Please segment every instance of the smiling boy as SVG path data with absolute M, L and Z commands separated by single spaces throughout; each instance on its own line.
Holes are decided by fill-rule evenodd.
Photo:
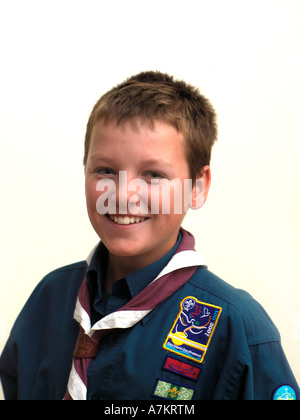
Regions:
M 199 208 L 206 202 L 211 180 L 210 165 L 211 150 L 217 135 L 215 112 L 207 99 L 194 87 L 160 72 L 146 72 L 132 77 L 103 95 L 94 107 L 87 125 L 84 156 L 86 200 L 90 220 L 101 241 L 85 261 L 61 268 L 47 275 L 37 287 L 17 319 L 0 360 L 0 373 L 6 399 L 169 400 L 242 399 L 296 399 L 299 389 L 281 347 L 279 334 L 262 307 L 245 292 L 233 288 L 210 272 L 194 249 L 194 238 L 180 227 L 188 208 Z M 191 189 L 182 188 L 190 180 Z M 163 211 L 167 199 L 169 211 Z
M 120 171 L 126 171 L 128 183 L 134 179 L 143 179 L 149 184 L 154 179 L 164 179 L 168 180 L 179 179 L 183 186 L 184 180 L 190 177 L 188 164 L 185 157 L 185 147 L 183 135 L 179 133 L 171 126 L 158 121 L 151 130 L 147 126 L 139 125 L 132 127 L 129 123 L 122 127 L 116 127 L 113 123 L 105 124 L 100 120 L 95 126 L 92 135 L 89 152 L 86 163 L 86 194 L 89 217 L 95 230 L 109 251 L 106 281 L 106 287 L 110 290 L 114 282 L 130 273 L 153 263 L 165 255 L 173 248 L 177 241 L 180 227 L 185 213 L 175 214 L 174 209 L 174 197 L 173 195 L 169 214 L 152 214 L 151 208 L 146 209 L 145 214 L 140 214 L 130 223 L 131 214 L 100 215 L 96 205 L 99 195 L 97 184 L 100 179 L 109 179 L 117 183 L 119 179 L 118 175 Z M 205 180 L 205 195 L 207 195 L 210 179 L 210 173 L 209 166 L 204 166 L 202 176 Z M 128 194 L 126 185 L 125 190 L 129 201 L 134 192 Z M 151 195 L 147 201 L 150 207 L 152 202 Z

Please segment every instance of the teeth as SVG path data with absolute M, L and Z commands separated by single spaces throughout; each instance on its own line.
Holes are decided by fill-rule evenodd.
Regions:
M 137 224 L 142 222 L 146 219 L 145 218 L 141 217 L 136 217 L 130 216 L 132 217 L 127 216 L 123 217 L 111 215 L 109 215 L 109 218 L 116 223 L 120 225 L 127 225 L 137 223 Z

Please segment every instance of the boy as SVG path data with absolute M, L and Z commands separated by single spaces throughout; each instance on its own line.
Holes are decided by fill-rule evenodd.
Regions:
M 200 208 L 206 200 L 210 184 L 210 155 L 217 133 L 215 113 L 209 101 L 190 85 L 158 72 L 147 72 L 134 76 L 105 94 L 95 105 L 87 126 L 84 157 L 87 207 L 90 220 L 101 241 L 85 262 L 81 262 L 56 270 L 45 277 L 32 294 L 17 320 L 1 357 L 0 372 L 6 399 L 171 400 L 237 399 L 296 399 L 300 391 L 284 355 L 277 330 L 261 306 L 245 292 L 233 288 L 208 271 L 201 258 L 194 250 L 194 238 L 180 227 L 188 207 Z

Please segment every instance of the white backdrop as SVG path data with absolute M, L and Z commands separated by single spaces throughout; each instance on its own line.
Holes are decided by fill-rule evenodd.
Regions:
M 149 69 L 165 71 L 200 87 L 201 91 L 212 100 L 219 117 L 219 140 L 214 150 L 212 164 L 213 181 L 208 201 L 203 211 L 188 214 L 184 225 L 196 235 L 197 246 L 212 271 L 233 285 L 247 290 L 265 307 L 281 332 L 284 348 L 297 378 L 300 383 L 299 349 L 300 345 L 300 276 L 299 261 L 300 239 L 299 109 L 300 101 L 300 0 L 188 0 L 184 2 L 176 0 L 109 0 L 0 0 L 0 230 L 1 234 L 0 325 L 0 352 L 6 342 L 11 326 L 32 290 L 46 273 L 62 265 L 83 259 L 98 240 L 88 221 L 85 205 L 82 159 L 85 127 L 91 108 L 102 93 L 132 74 Z

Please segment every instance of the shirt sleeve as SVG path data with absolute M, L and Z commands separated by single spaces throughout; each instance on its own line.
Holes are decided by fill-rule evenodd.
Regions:
M 285 355 L 280 342 L 273 342 L 250 346 L 251 365 L 249 369 L 244 392 L 244 400 L 276 400 L 281 394 L 283 399 L 299 399 L 299 388 Z
M 2 354 L 0 360 L 0 379 L 4 394 L 6 400 L 18 400 L 18 392 L 17 369 L 17 356 L 12 344 L 9 339 Z
M 73 316 L 78 291 L 86 270 L 85 262 L 64 267 L 48 274 L 36 287 L 22 309 L 14 324 L 7 342 L 0 358 L 0 378 L 6 400 L 23 400 L 60 399 L 64 394 L 72 360 L 72 356 L 78 333 L 78 325 Z

